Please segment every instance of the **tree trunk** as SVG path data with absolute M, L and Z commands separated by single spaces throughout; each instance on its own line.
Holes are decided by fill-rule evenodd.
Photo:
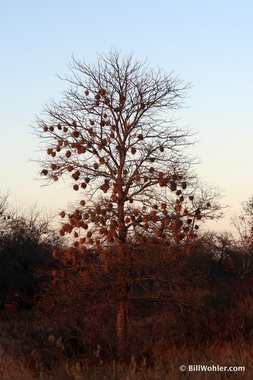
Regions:
M 122 292 L 121 299 L 119 299 L 117 312 L 117 327 L 116 325 L 117 330 L 118 348 L 119 359 L 122 363 L 126 360 L 127 348 L 127 320 L 126 303 L 127 305 L 126 298 L 126 292 Z
M 118 347 L 119 360 L 123 363 L 126 359 L 128 339 L 127 322 L 127 294 L 125 281 L 125 277 L 124 270 L 125 272 L 126 251 L 126 247 L 125 247 L 127 236 L 127 229 L 125 223 L 125 195 L 121 185 L 119 186 L 118 193 L 118 210 L 119 244 L 121 249 L 119 251 L 119 262 L 120 264 L 118 276 L 118 283 L 119 289 L 117 311 L 117 323 L 116 327 L 117 331 Z
M 125 203 L 122 192 L 123 191 L 119 192 L 118 209 L 118 218 L 119 236 L 119 243 L 121 244 L 125 244 L 127 236 L 127 229 L 125 223 L 125 216 L 124 203 Z

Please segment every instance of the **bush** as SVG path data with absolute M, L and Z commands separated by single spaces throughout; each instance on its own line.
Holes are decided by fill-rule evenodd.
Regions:
M 55 232 L 50 227 L 50 218 L 41 211 L 39 211 L 34 208 L 22 213 L 11 210 L 7 203 L 7 199 L 3 197 L 0 201 L 0 306 L 7 304 L 15 304 L 20 308 L 25 308 L 32 307 L 37 297 L 41 280 L 38 276 L 38 270 L 45 270 L 55 265 L 52 259 L 52 250 L 60 245 L 61 243 Z

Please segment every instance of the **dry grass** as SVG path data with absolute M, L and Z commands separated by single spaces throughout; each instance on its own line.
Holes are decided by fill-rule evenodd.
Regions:
M 168 380 L 191 379 L 197 380 L 210 379 L 218 380 L 225 379 L 240 379 L 251 380 L 253 375 L 253 354 L 250 346 L 237 345 L 228 343 L 222 346 L 217 344 L 207 347 L 201 347 L 197 349 L 186 347 L 180 349 L 175 347 L 168 348 L 152 366 L 148 366 L 145 359 L 138 363 L 133 356 L 129 365 L 124 365 L 114 362 L 107 364 L 103 364 L 102 361 L 96 366 L 90 367 L 87 362 L 82 360 L 74 361 L 62 360 L 58 367 L 52 370 L 45 370 L 45 363 L 37 364 L 34 369 L 28 368 L 26 356 L 21 356 L 16 359 L 12 353 L 8 353 L 1 348 L 0 361 L 0 380 L 28 380 L 32 379 L 61 380 Z M 205 372 L 189 371 L 181 372 L 178 367 L 182 364 L 186 366 L 191 365 L 217 365 L 230 367 L 231 366 L 245 366 L 245 372 Z
M 2 311 L 0 322 L 0 380 L 27 380 L 34 379 L 57 380 L 168 380 L 191 379 L 197 380 L 210 379 L 214 380 L 231 379 L 240 379 L 251 380 L 253 376 L 253 351 L 251 345 L 239 342 L 232 342 L 223 343 L 219 341 L 215 344 L 210 345 L 204 344 L 197 348 L 188 344 L 180 348 L 165 339 L 158 342 L 152 347 L 152 362 L 148 358 L 137 359 L 133 357 L 128 365 L 119 364 L 115 361 L 105 362 L 103 354 L 99 348 L 92 353 L 93 358 L 81 355 L 72 359 L 66 355 L 59 338 L 47 339 L 53 333 L 49 331 L 49 325 L 45 325 L 34 318 L 32 313 L 17 316 L 5 315 Z M 180 372 L 179 365 L 189 365 L 228 366 L 245 366 L 245 372 L 208 372 L 188 371 Z

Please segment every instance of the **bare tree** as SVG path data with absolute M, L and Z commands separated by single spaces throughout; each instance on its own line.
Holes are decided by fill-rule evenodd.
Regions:
M 48 157 L 40 161 L 43 168 L 41 173 L 51 182 L 63 178 L 70 178 L 74 190 L 85 194 L 85 198 L 75 210 L 67 214 L 63 211 L 60 216 L 69 218 L 61 228 L 61 235 L 72 232 L 76 238 L 70 253 L 74 264 L 76 252 L 84 252 L 87 245 L 95 247 L 101 256 L 105 253 L 107 245 L 116 245 L 118 249 L 118 260 L 124 263 L 130 250 L 125 249 L 129 240 L 139 242 L 151 235 L 158 239 L 172 240 L 176 244 L 192 239 L 198 227 L 197 223 L 203 216 L 211 218 L 220 206 L 209 201 L 216 196 L 205 191 L 198 197 L 194 196 L 196 185 L 196 176 L 192 171 L 193 161 L 186 152 L 186 148 L 192 144 L 190 130 L 176 126 L 171 114 L 181 106 L 189 88 L 180 78 L 172 73 L 167 74 L 161 69 L 153 70 L 144 62 L 135 61 L 131 55 L 123 57 L 115 50 L 106 55 L 99 55 L 97 65 L 92 65 L 73 59 L 70 68 L 71 75 L 64 77 L 70 87 L 63 94 L 63 100 L 59 102 L 51 101 L 44 109 L 43 117 L 37 119 L 35 130 L 40 139 L 45 141 L 45 147 Z M 123 285 L 118 310 L 117 326 L 121 352 L 125 350 L 126 311 L 125 302 L 126 294 Z M 123 274 L 118 281 L 124 284 Z
M 241 239 L 241 243 L 245 246 L 249 248 L 250 247 L 252 247 L 253 243 L 253 196 L 246 201 L 242 203 L 242 210 L 240 214 L 238 215 L 235 214 L 232 218 L 232 223 L 233 225 L 237 230 Z

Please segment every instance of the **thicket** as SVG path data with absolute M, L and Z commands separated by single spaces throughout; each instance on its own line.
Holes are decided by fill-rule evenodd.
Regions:
M 1 307 L 0 316 L 2 335 L 0 343 L 3 351 L 24 359 L 28 369 L 38 374 L 48 374 L 65 364 L 65 375 L 72 378 L 84 368 L 105 368 L 118 360 L 116 322 L 116 311 L 118 300 L 117 286 L 120 290 L 117 274 L 121 269 L 118 262 L 113 260 L 115 253 L 112 246 L 108 254 L 111 259 L 109 264 L 104 262 L 95 250 L 90 249 L 80 255 L 80 263 L 75 267 L 66 265 L 64 253 L 69 249 L 67 243 L 59 240 L 53 230 L 35 214 L 36 218 L 18 215 L 5 209 L 1 214 L 1 240 L 0 255 Z M 244 348 L 251 344 L 253 336 L 252 257 L 252 247 L 250 242 L 246 248 L 245 240 L 235 240 L 231 235 L 211 232 L 199 236 L 193 241 L 191 254 L 186 253 L 176 245 L 163 245 L 158 239 L 139 244 L 133 243 L 128 245 L 129 258 L 124 267 L 124 282 L 127 288 L 127 297 L 126 304 L 128 328 L 128 362 L 142 368 L 166 368 L 169 352 L 176 350 L 194 352 L 216 346 Z M 58 256 L 53 254 L 57 248 Z M 11 303 L 17 308 L 10 308 Z M 79 371 L 76 367 L 81 366 Z
M 37 301 L 41 285 L 44 280 L 38 278 L 38 270 L 44 270 L 55 267 L 57 264 L 52 258 L 52 250 L 60 247 L 61 243 L 57 234 L 50 226 L 51 217 L 42 210 L 38 210 L 35 206 L 28 209 L 16 208 L 10 206 L 8 199 L 8 195 L 1 195 L 0 198 L 0 308 L 4 308 L 4 305 L 13 305 L 20 309 L 31 308 Z

